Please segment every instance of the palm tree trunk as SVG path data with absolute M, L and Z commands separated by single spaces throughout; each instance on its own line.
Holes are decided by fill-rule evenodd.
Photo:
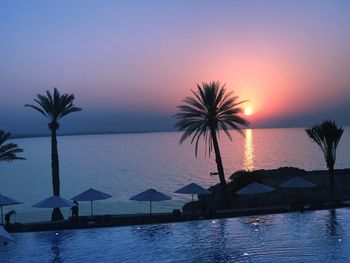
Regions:
M 213 129 L 211 129 L 211 134 L 214 150 L 215 154 L 215 158 L 217 166 L 218 173 L 220 181 L 220 184 L 222 195 L 223 206 L 225 207 L 229 207 L 229 198 L 228 194 L 226 181 L 225 178 L 224 169 L 223 167 L 221 155 L 217 138 L 216 131 Z
M 57 132 L 58 123 L 54 122 L 51 122 L 49 126 L 51 130 L 51 160 L 52 174 L 52 178 L 53 194 L 59 196 L 60 196 L 60 188 L 59 169 L 59 164 L 57 146 L 57 137 L 56 130 Z M 63 220 L 63 216 L 59 208 L 54 208 L 52 213 L 51 220 L 54 221 Z
M 329 182 L 331 195 L 331 199 L 334 200 L 335 198 L 335 180 L 334 169 L 334 165 L 329 165 Z

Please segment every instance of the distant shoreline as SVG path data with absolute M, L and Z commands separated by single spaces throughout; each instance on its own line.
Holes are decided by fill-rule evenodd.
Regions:
M 94 135 L 103 135 L 122 134 L 136 134 L 153 133 L 172 132 L 176 132 L 176 130 L 169 130 L 159 131 L 154 130 L 156 131 L 113 131 L 99 132 L 75 133 L 68 133 L 58 134 L 58 137 L 69 136 L 75 136 Z M 36 138 L 43 137 L 49 137 L 52 135 L 49 133 L 44 133 L 42 134 L 11 134 L 10 138 L 13 139 Z
M 171 129 L 167 130 L 161 130 L 139 131 L 113 131 L 91 132 L 80 132 L 66 133 L 58 134 L 59 137 L 66 136 L 73 136 L 94 135 L 101 135 L 122 134 L 137 134 L 154 133 L 173 132 L 177 132 L 177 130 L 175 129 Z M 32 134 L 11 134 L 11 139 L 36 138 L 41 137 L 49 137 L 51 136 L 49 132 L 46 133 Z M 262 127 L 252 127 L 247 129 L 261 130 L 259 129 L 304 129 L 307 127 L 268 127 L 270 128 Z

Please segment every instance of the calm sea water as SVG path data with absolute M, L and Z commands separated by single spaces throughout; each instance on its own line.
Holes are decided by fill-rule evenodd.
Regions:
M 74 262 L 255 262 L 348 262 L 350 257 L 350 209 L 340 209 L 335 212 L 329 211 L 318 211 L 302 213 L 294 213 L 215 220 L 209 220 L 181 223 L 98 229 L 13 234 L 18 242 L 0 246 L 0 262 Z M 202 153 L 195 159 L 193 146 L 186 144 L 181 147 L 177 144 L 180 133 L 162 133 L 111 135 L 68 136 L 59 138 L 59 144 L 62 196 L 69 198 L 91 186 L 113 195 L 110 200 L 95 202 L 96 213 L 115 213 L 146 212 L 149 205 L 127 200 L 130 196 L 151 187 L 171 195 L 174 200 L 167 202 L 161 202 L 154 205 L 155 211 L 169 211 L 174 208 L 178 208 L 191 197 L 173 194 L 175 190 L 190 182 L 195 182 L 208 186 L 218 182 L 218 178 L 209 176 L 210 171 L 216 171 L 214 158 L 205 158 Z M 325 168 L 323 157 L 316 145 L 309 140 L 302 129 L 262 129 L 260 130 L 247 130 L 245 138 L 233 133 L 234 142 L 230 142 L 223 135 L 220 141 L 225 169 L 227 178 L 235 170 L 246 169 L 275 168 L 282 166 L 297 166 L 308 170 Z M 24 155 L 28 160 L 9 163 L 2 163 L 0 169 L 0 189 L 2 193 L 24 201 L 23 205 L 8 207 L 4 210 L 15 208 L 18 212 L 15 221 L 45 220 L 49 218 L 49 211 L 31 208 L 31 204 L 51 195 L 50 138 L 15 139 L 15 142 L 25 149 Z M 350 167 L 350 136 L 346 130 L 339 146 L 337 168 Z M 88 204 L 81 203 L 82 213 L 89 213 Z M 69 210 L 63 210 L 67 217 Z
M 181 223 L 112 228 L 95 229 L 53 232 L 45 232 L 14 234 L 17 242 L 0 247 L 1 262 L 8 263 L 24 262 L 28 263 L 47 262 L 57 263 L 110 262 L 150 262 L 154 263 L 175 262 L 183 263 L 202 262 L 281 262 L 297 263 L 306 262 L 312 263 L 327 262 L 337 262 L 344 263 L 349 262 L 350 256 L 349 244 L 350 240 L 350 209 L 340 209 L 335 212 L 329 211 L 321 211 L 260 216 L 258 221 L 256 217 L 247 217 L 217 220 L 210 220 Z
M 109 193 L 113 198 L 95 203 L 95 213 L 124 213 L 147 212 L 148 204 L 139 202 L 129 201 L 129 197 L 151 187 L 173 196 L 173 201 L 161 202 L 154 205 L 154 211 L 170 211 L 174 208 L 180 208 L 190 196 L 174 194 L 175 190 L 191 182 L 195 182 L 207 187 L 218 182 L 217 176 L 209 176 L 210 172 L 216 171 L 215 159 L 204 155 L 204 150 L 200 148 L 198 158 L 194 157 L 194 147 L 186 142 L 181 147 L 178 143 L 181 134 L 176 132 L 159 133 L 104 135 L 65 136 L 58 138 L 60 162 L 61 196 L 69 198 L 91 187 Z M 233 142 L 229 141 L 222 133 L 220 144 L 227 179 L 235 170 L 247 169 L 276 168 L 283 166 L 295 166 L 309 170 L 326 168 L 320 149 L 307 136 L 303 129 L 252 129 L 247 131 L 244 137 L 232 131 Z M 25 150 L 23 155 L 27 160 L 0 164 L 0 192 L 24 202 L 22 206 L 6 207 L 5 211 L 15 208 L 18 212 L 14 220 L 22 222 L 49 219 L 49 212 L 45 210 L 35 209 L 30 206 L 52 194 L 50 158 L 50 137 L 30 138 L 12 140 Z M 336 168 L 350 167 L 350 135 L 346 129 L 339 147 Z M 89 213 L 89 204 L 80 203 L 82 213 Z M 69 213 L 69 209 L 63 209 L 66 217 Z

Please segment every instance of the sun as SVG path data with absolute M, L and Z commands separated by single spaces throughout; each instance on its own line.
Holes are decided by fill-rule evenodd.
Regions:
M 253 111 L 251 108 L 245 108 L 244 110 L 244 114 L 248 116 L 252 115 Z

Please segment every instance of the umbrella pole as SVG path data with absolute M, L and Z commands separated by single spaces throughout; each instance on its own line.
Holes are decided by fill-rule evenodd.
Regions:
M 150 201 L 150 217 L 152 213 L 152 201 Z
M 193 195 L 192 193 L 192 203 L 193 201 L 194 193 Z
M 91 216 L 93 216 L 93 203 L 91 199 L 90 203 L 91 201 Z
M 3 225 L 3 206 L 1 204 L 1 219 Z

